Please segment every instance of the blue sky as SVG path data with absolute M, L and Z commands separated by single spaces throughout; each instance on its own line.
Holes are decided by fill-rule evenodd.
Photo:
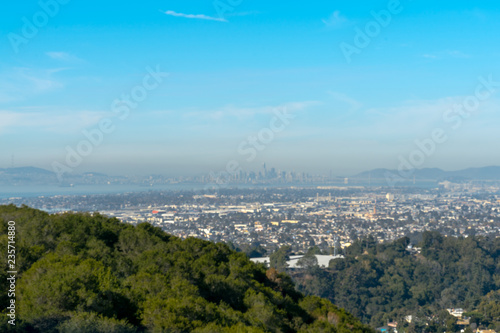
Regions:
M 160 173 L 168 175 L 193 174 L 224 170 L 228 161 L 235 160 L 245 170 L 259 169 L 263 162 L 281 169 L 346 175 L 378 167 L 397 169 L 403 159 L 423 157 L 416 167 L 438 167 L 450 170 L 476 166 L 500 165 L 500 156 L 497 151 L 500 103 L 494 91 L 458 123 L 458 113 L 449 113 L 450 108 L 475 95 L 481 80 L 500 83 L 500 9 L 494 1 L 371 1 L 262 1 L 258 0 L 182 1 L 106 1 L 48 0 L 5 4 L 0 17 L 0 167 L 10 167 L 13 154 L 15 166 L 31 165 L 52 170 L 56 161 L 75 172 L 98 171 L 114 174 L 137 174 Z M 123 120 L 113 110 L 113 102 L 142 84 L 148 68 L 169 73 Z M 69 148 L 77 151 L 78 145 L 87 139 L 82 132 L 98 129 L 101 119 L 111 119 L 114 128 L 73 167 L 66 163 Z M 286 110 L 295 117 L 264 144 L 251 161 L 239 148 L 249 148 L 248 137 L 267 133 L 277 110 Z M 424 156 L 414 140 L 430 140 L 434 129 L 441 129 L 447 137 Z M 360 30 L 366 35 L 367 26 L 371 28 L 368 45 L 356 46 L 355 38 Z M 347 44 L 357 48 L 348 62 L 340 46 Z M 390 22 L 378 23 L 372 13 L 389 13 Z M 35 33 L 26 26 L 31 24 L 37 29 Z

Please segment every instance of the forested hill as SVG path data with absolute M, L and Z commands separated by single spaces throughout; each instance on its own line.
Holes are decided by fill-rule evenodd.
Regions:
M 195 239 L 180 240 L 148 224 L 141 224 L 136 227 L 96 214 L 74 214 L 52 215 L 26 207 L 0 206 L 0 240 L 2 252 L 0 278 L 2 319 L 0 331 L 37 332 L 292 332 L 373 332 L 351 315 L 328 301 L 314 296 L 305 297 L 296 291 L 289 277 L 253 263 L 243 254 L 230 250 L 228 246 Z M 16 221 L 16 236 L 15 234 L 17 282 L 15 288 L 16 326 L 7 323 L 6 309 L 11 300 L 8 296 L 7 263 L 8 221 Z
M 390 243 L 378 244 L 372 237 L 355 242 L 347 251 L 345 260 L 334 260 L 330 262 L 330 269 L 324 270 L 313 267 L 306 271 L 295 272 L 294 277 L 303 293 L 325 297 L 375 327 L 384 325 L 391 321 L 397 321 L 399 332 L 454 332 L 459 331 L 456 319 L 448 314 L 446 308 L 462 308 L 466 311 L 471 323 L 484 328 L 500 329 L 500 238 L 471 237 L 465 238 L 446 237 L 436 232 L 424 232 L 417 246 L 421 249 L 408 249 L 410 240 L 406 237 Z M 411 315 L 413 319 L 411 325 L 403 319 Z

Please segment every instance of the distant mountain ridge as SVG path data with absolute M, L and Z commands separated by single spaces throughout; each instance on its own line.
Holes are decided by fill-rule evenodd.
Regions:
M 63 183 L 60 182 L 54 172 L 46 169 L 29 166 L 24 167 L 8 168 L 0 168 L 0 185 L 50 185 L 73 184 L 104 184 L 109 182 L 116 183 L 121 183 L 138 182 L 137 178 L 133 180 L 126 177 L 116 177 L 96 172 L 87 172 L 79 174 L 65 174 Z M 445 180 L 458 182 L 472 180 L 500 180 L 500 166 L 489 166 L 485 167 L 477 167 L 454 171 L 446 171 L 439 168 L 431 168 L 413 169 L 411 173 L 405 169 L 402 174 L 395 170 L 380 168 L 367 171 L 348 177 L 354 179 L 370 179 L 374 180 L 379 179 L 396 178 L 401 177 L 408 180 L 413 180 L 413 176 L 417 180 L 445 181 Z
M 380 168 L 367 171 L 352 176 L 352 178 L 370 179 L 385 179 L 387 175 L 400 176 L 406 176 L 402 178 L 408 178 L 407 174 L 409 174 L 411 178 L 420 179 L 441 181 L 448 180 L 452 181 L 469 180 L 500 180 L 500 166 L 489 166 L 485 167 L 478 167 L 452 171 L 447 171 L 437 168 L 430 168 L 414 169 L 411 173 L 405 169 L 401 175 L 398 170 L 395 170 Z
M 24 167 L 6 168 L 0 168 L 0 185 L 48 185 L 80 183 L 89 183 L 89 180 L 99 180 L 103 181 L 109 178 L 107 175 L 99 173 L 89 172 L 81 174 L 65 174 L 63 183 L 60 182 L 55 172 L 41 168 L 29 166 Z
M 53 172 L 45 169 L 34 167 L 28 166 L 26 167 L 5 168 L 0 168 L 0 175 L 1 173 L 10 174 L 42 174 L 46 175 L 50 174 L 54 174 Z
M 5 168 L 0 168 L 0 185 L 39 185 L 54 184 L 58 181 L 55 173 L 41 168 L 33 167 L 27 166 L 29 167 Z

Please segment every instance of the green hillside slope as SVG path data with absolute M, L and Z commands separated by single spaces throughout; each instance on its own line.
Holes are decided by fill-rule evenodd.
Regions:
M 422 332 L 460 331 L 455 324 L 458 321 L 448 314 L 447 308 L 463 308 L 473 324 L 479 327 L 500 330 L 500 238 L 471 237 L 465 238 L 445 237 L 437 232 L 424 232 L 418 249 L 407 249 L 410 240 L 406 237 L 389 243 L 379 244 L 372 238 L 363 239 L 354 243 L 348 250 L 345 259 L 331 261 L 329 269 L 323 270 L 314 267 L 308 271 L 296 271 L 293 276 L 302 292 L 326 298 L 350 312 L 364 322 L 376 327 L 384 325 L 390 321 L 398 321 L 398 332 L 407 327 L 411 331 Z M 405 319 L 409 316 L 414 317 L 410 326 Z
M 1 255 L 0 288 L 0 304 L 3 311 L 0 331 L 44 332 L 372 332 L 354 317 L 326 300 L 313 296 L 305 297 L 297 291 L 289 277 L 250 262 L 244 254 L 230 250 L 228 246 L 195 239 L 180 240 L 148 224 L 140 224 L 137 228 L 97 214 L 74 214 L 52 215 L 26 207 L 2 206 L 0 210 L 0 241 Z M 6 308 L 10 301 L 7 292 L 9 288 L 7 262 L 8 224 L 11 220 L 16 222 L 16 268 L 18 272 L 15 291 L 16 326 L 7 324 Z

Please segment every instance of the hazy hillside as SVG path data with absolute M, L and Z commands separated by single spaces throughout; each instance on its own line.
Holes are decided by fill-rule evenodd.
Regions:
M 429 168 L 415 169 L 411 174 L 410 179 L 411 181 L 414 175 L 416 179 L 435 180 L 439 181 L 442 180 L 453 180 L 457 181 L 462 180 L 500 180 L 500 166 L 489 166 L 491 167 L 470 168 L 454 171 L 447 171 L 437 168 Z M 399 175 L 398 170 L 392 170 L 381 168 L 359 173 L 351 178 L 372 179 L 386 179 L 387 175 L 397 176 Z M 408 177 L 405 173 L 403 177 Z
M 27 207 L 1 206 L 0 211 L 0 244 L 5 254 L 7 247 L 7 221 L 16 221 L 16 267 L 18 274 L 16 289 L 16 308 L 17 320 L 15 328 L 18 332 L 256 332 L 372 332 L 354 317 L 325 300 L 317 297 L 305 297 L 296 291 L 289 277 L 250 262 L 244 254 L 230 250 L 228 246 L 195 239 L 181 240 L 147 224 L 134 227 L 100 215 L 80 214 L 50 215 Z M 0 287 L 8 291 L 6 254 L 1 258 Z M 4 319 L 9 298 L 3 291 L 0 298 Z M 6 332 L 13 327 L 3 319 L 0 331 Z

